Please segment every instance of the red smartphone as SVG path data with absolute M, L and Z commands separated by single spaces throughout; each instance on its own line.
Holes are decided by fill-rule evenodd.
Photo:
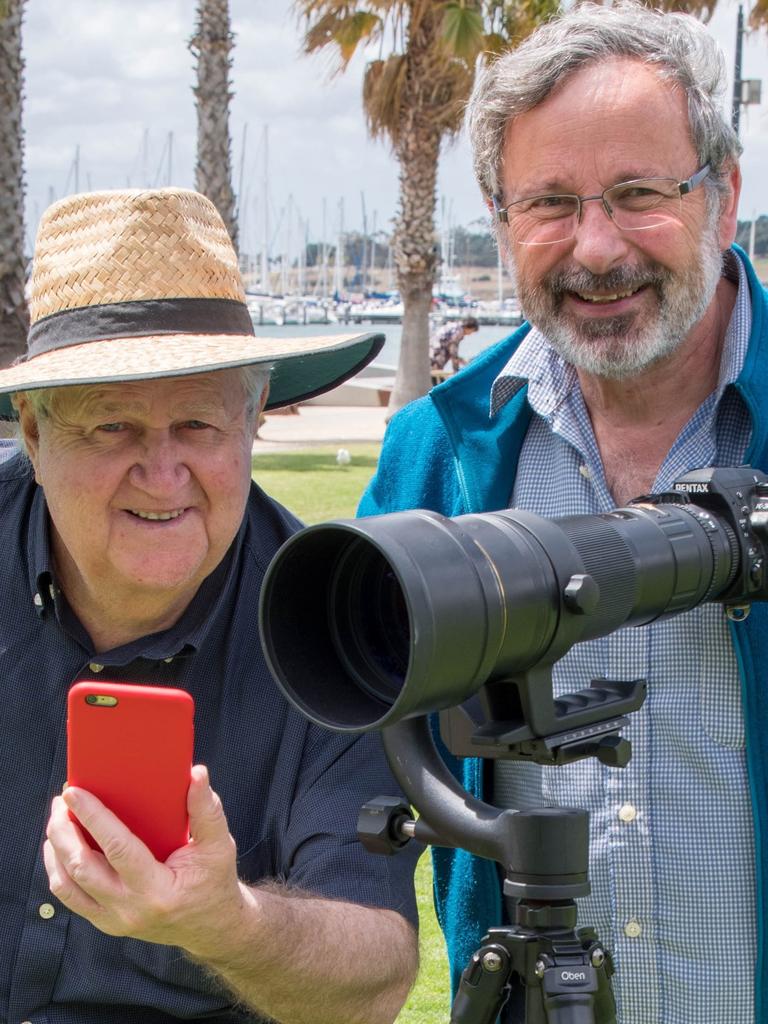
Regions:
M 67 784 L 85 789 L 97 796 L 127 827 L 145 843 L 159 861 L 164 861 L 173 851 L 186 844 L 189 837 L 186 801 L 192 763 L 194 701 L 187 692 L 175 689 L 96 681 L 82 681 L 74 684 L 69 691 L 67 728 L 68 742 Z M 98 844 L 83 830 L 91 846 L 99 850 Z

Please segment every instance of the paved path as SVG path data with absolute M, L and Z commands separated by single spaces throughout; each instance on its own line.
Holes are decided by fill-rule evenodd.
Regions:
M 384 435 L 386 411 L 385 407 L 301 405 L 297 414 L 268 414 L 253 447 L 253 454 L 269 452 L 294 450 L 314 445 L 343 444 L 358 442 L 380 442 Z

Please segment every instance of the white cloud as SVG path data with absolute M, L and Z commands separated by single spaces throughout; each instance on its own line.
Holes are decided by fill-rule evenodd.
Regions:
M 24 32 L 26 66 L 26 157 L 30 227 L 50 197 L 73 185 L 75 151 L 79 145 L 80 188 L 165 183 L 172 132 L 172 175 L 178 185 L 193 186 L 195 153 L 194 70 L 188 42 L 194 30 L 196 0 L 28 0 Z M 367 137 L 361 100 L 364 59 L 356 59 L 346 74 L 328 79 L 328 60 L 321 55 L 306 57 L 301 53 L 301 26 L 290 12 L 289 0 L 230 0 L 236 47 L 233 54 L 231 131 L 234 182 L 239 186 L 241 165 L 248 230 L 253 234 L 263 213 L 263 134 L 269 127 L 269 166 L 270 220 L 275 226 L 290 197 L 315 232 L 320 231 L 324 199 L 329 235 L 334 232 L 341 199 L 346 226 L 361 226 L 363 190 L 370 227 L 375 210 L 379 229 L 392 219 L 397 204 L 398 168 L 386 145 Z M 742 217 L 766 210 L 765 183 L 768 166 L 768 80 L 764 81 L 765 101 L 742 117 L 742 139 L 745 145 Z M 443 153 L 438 184 L 454 223 L 467 223 L 484 216 L 484 208 L 473 178 L 467 143 L 463 139 Z M 734 60 L 736 0 L 722 0 L 710 27 L 725 48 L 729 67 Z M 745 40 L 742 77 L 761 77 L 768 41 L 764 33 Z M 243 160 L 242 143 L 246 124 L 246 148 Z

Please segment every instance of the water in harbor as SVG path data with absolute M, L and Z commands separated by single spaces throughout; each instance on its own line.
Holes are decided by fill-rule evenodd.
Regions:
M 289 337 L 294 336 L 327 336 L 332 334 L 371 333 L 382 334 L 386 337 L 385 346 L 375 362 L 393 367 L 397 366 L 402 328 L 399 324 L 317 324 L 301 325 L 290 324 L 283 326 L 268 325 L 256 326 L 256 335 Z M 477 332 L 469 335 L 461 342 L 460 354 L 467 360 L 514 332 L 514 327 L 498 326 L 481 326 Z

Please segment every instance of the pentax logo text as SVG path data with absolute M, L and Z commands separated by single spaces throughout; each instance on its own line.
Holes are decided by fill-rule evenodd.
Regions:
M 675 484 L 675 490 L 690 493 L 709 493 L 710 489 L 708 483 L 690 482 L 679 482 Z

